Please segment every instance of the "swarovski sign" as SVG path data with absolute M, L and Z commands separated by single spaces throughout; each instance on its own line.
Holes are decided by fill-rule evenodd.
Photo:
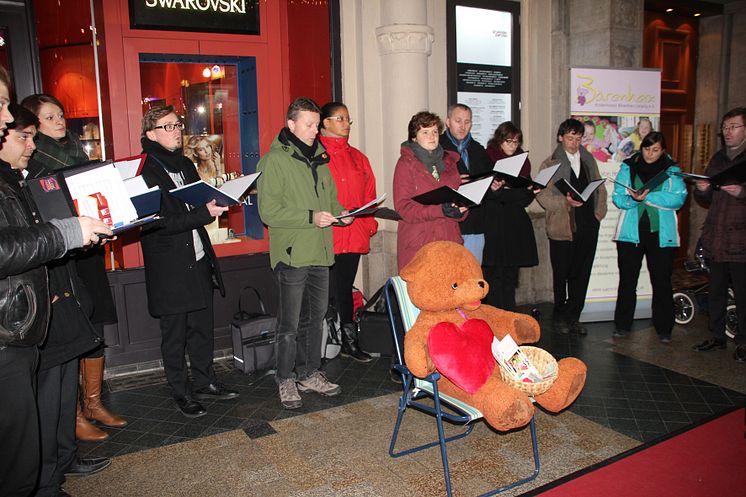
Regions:
M 131 27 L 137 29 L 149 29 L 211 32 L 248 34 L 259 34 L 259 9 L 258 0 L 129 0 Z

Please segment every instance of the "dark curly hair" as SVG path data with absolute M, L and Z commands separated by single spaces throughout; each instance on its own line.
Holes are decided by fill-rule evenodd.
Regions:
M 500 124 L 495 131 L 493 137 L 488 142 L 488 146 L 499 147 L 504 142 L 509 139 L 517 139 L 519 143 L 519 147 L 521 147 L 523 143 L 522 131 L 515 124 L 510 121 L 507 121 Z
M 426 111 L 421 111 L 412 116 L 408 125 L 408 138 L 411 142 L 416 137 L 417 131 L 423 128 L 428 128 L 437 125 L 439 134 L 443 133 L 444 126 L 440 117 L 436 114 Z

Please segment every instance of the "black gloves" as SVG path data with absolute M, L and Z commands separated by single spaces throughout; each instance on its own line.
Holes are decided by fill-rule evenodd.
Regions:
M 461 218 L 463 214 L 458 207 L 450 203 L 442 203 L 441 206 L 443 213 L 446 217 L 457 219 Z

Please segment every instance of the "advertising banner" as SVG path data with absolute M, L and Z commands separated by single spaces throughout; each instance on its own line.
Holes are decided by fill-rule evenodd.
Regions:
M 643 69 L 639 70 L 627 69 L 571 68 L 570 73 L 571 115 L 601 115 L 608 116 L 631 115 L 660 115 L 660 93 L 661 75 L 660 70 Z
M 602 178 L 615 178 L 623 160 L 638 151 L 641 138 L 651 131 L 659 129 L 660 95 L 660 71 L 644 69 L 638 70 L 624 69 L 571 68 L 571 116 L 585 123 L 585 132 L 581 143 L 595 157 Z M 612 320 L 616 301 L 618 281 L 617 248 L 613 239 L 620 210 L 612 202 L 613 183 L 609 181 L 604 185 L 608 194 L 608 211 L 600 227 L 598 243 L 581 322 Z M 636 318 L 650 317 L 652 292 L 646 263 L 643 263 L 638 280 Z

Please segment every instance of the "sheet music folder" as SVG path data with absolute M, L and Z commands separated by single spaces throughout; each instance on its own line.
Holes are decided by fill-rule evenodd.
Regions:
M 486 192 L 493 180 L 491 175 L 485 178 L 467 183 L 462 184 L 457 190 L 447 186 L 442 186 L 428 192 L 414 196 L 412 199 L 424 205 L 436 205 L 446 203 L 452 203 L 460 206 L 469 207 L 473 207 L 480 204 Z
M 224 207 L 241 204 L 240 199 L 257 179 L 261 172 L 249 174 L 229 181 L 217 188 L 202 180 L 179 187 L 169 191 L 169 194 L 193 206 L 198 206 L 203 205 L 215 200 L 217 205 Z
M 582 202 L 587 202 L 590 197 L 605 181 L 603 178 L 589 182 L 583 192 L 579 192 L 569 183 L 563 178 L 561 178 L 553 184 L 559 191 L 565 195 L 569 193 L 574 200 Z
M 616 179 L 608 178 L 607 179 L 625 188 L 629 191 L 636 194 L 640 194 L 646 190 L 651 191 L 665 181 L 669 176 L 666 170 L 661 171 L 639 188 L 635 189 L 630 186 L 617 181 Z
M 113 232 L 119 233 L 158 219 L 156 214 L 160 209 L 160 192 L 158 188 L 144 189 L 142 194 L 131 197 L 124 180 L 116 168 L 116 161 L 91 161 L 80 165 L 63 168 L 48 176 L 27 180 L 27 186 L 37 206 L 40 217 L 45 223 L 54 218 L 59 219 L 84 215 L 100 219 L 111 226 Z M 135 176 L 135 184 L 143 180 L 139 177 Z
M 692 173 L 677 172 L 673 173 L 686 179 L 699 180 L 704 180 L 710 182 L 713 187 L 718 188 L 722 186 L 737 184 L 746 183 L 746 161 L 741 161 L 713 176 L 700 175 Z

